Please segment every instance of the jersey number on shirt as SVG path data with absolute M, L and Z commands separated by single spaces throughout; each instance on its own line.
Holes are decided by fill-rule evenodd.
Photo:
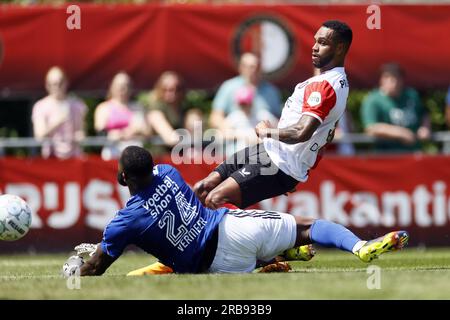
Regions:
M 167 225 L 166 234 L 166 238 L 175 246 L 177 246 L 180 241 L 183 237 L 188 231 L 188 230 L 185 225 L 180 225 L 177 229 L 177 233 L 175 233 L 175 215 L 169 210 L 164 213 L 164 214 L 158 224 L 158 226 L 162 229 Z
M 176 203 L 182 219 L 185 224 L 188 225 L 197 214 L 197 210 L 196 206 L 191 206 L 184 196 L 181 192 L 178 192 L 176 196 L 175 197 Z
M 191 206 L 182 193 L 178 192 L 175 197 L 177 207 L 181 217 L 182 223 L 177 229 L 175 226 L 176 222 L 175 218 L 175 214 L 169 210 L 165 211 L 158 224 L 158 226 L 162 229 L 167 226 L 166 233 L 166 237 L 176 248 L 185 235 L 189 233 L 188 227 L 191 222 L 198 214 L 197 207 L 195 206 Z

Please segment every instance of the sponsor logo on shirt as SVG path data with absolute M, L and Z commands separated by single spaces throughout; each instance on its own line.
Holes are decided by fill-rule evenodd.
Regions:
M 310 105 L 311 107 L 319 105 L 321 102 L 321 96 L 320 92 L 316 91 L 314 92 L 312 92 L 308 98 L 307 102 L 309 106 Z

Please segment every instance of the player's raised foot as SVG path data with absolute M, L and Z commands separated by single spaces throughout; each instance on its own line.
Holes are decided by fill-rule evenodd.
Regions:
M 300 246 L 289 249 L 284 252 L 283 257 L 288 261 L 308 261 L 312 259 L 316 253 L 312 245 L 302 245 L 304 246 Z
M 362 246 L 355 254 L 364 262 L 370 262 L 375 259 L 376 259 L 382 254 L 392 251 L 399 250 L 403 248 L 407 245 L 409 238 L 409 234 L 405 231 L 393 231 L 383 236 L 369 241 Z
M 159 262 L 156 262 L 148 266 L 135 270 L 132 271 L 127 274 L 127 276 L 142 276 L 147 275 L 166 274 L 173 273 L 173 270 L 169 267 Z

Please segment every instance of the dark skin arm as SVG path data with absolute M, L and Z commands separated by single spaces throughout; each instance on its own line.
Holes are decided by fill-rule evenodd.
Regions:
M 80 267 L 80 276 L 95 276 L 102 275 L 106 270 L 115 260 L 115 259 L 111 257 L 102 251 L 100 244 L 92 257 L 85 263 Z
M 302 115 L 299 121 L 295 124 L 291 126 L 281 129 L 275 128 L 271 128 L 269 121 L 261 121 L 255 128 L 256 133 L 260 138 L 269 137 L 280 141 L 289 144 L 295 144 L 307 141 L 311 138 L 313 134 L 321 124 L 319 120 L 314 117 L 307 115 Z

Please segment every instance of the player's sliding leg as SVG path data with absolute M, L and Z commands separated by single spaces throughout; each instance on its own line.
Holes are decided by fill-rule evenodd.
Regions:
M 291 249 L 285 251 L 281 257 L 285 259 L 283 260 L 290 261 L 308 261 L 312 259 L 315 255 L 316 253 L 312 245 L 304 245 L 302 246 L 298 246 Z
M 362 240 L 355 235 L 349 230 L 342 225 L 321 219 L 313 221 L 296 216 L 297 228 L 297 237 L 296 246 L 302 245 L 313 242 L 325 247 L 333 247 L 353 253 L 365 262 L 369 262 L 377 258 L 384 253 L 400 249 L 407 245 L 409 237 L 407 231 L 396 231 L 389 233 L 382 237 L 369 241 Z M 285 256 L 295 254 L 296 247 L 285 251 Z
M 211 191 L 210 191 L 205 200 L 205 206 L 212 209 L 217 209 L 221 207 L 226 203 L 232 204 L 240 208 L 242 203 L 241 189 L 239 185 L 234 178 L 228 178 L 222 182 Z
M 193 188 L 194 192 L 199 199 L 202 203 L 204 206 L 206 198 L 210 191 L 211 191 L 223 181 L 222 177 L 221 176 L 217 171 L 212 171 L 207 177 L 200 181 L 195 184 Z
M 310 240 L 309 230 L 311 226 L 314 222 L 314 219 L 302 217 L 294 216 L 297 226 L 297 237 L 296 242 L 294 247 L 285 251 L 281 256 L 287 261 L 308 261 L 312 259 L 315 255 L 315 251 L 311 244 L 311 238 Z
M 311 244 L 305 245 L 295 247 L 291 249 L 287 250 L 282 254 L 276 257 L 272 260 L 267 262 L 262 261 L 258 261 L 257 267 L 262 267 L 266 265 L 279 262 L 290 261 L 310 261 L 314 257 L 316 253 L 312 245 Z
M 127 274 L 127 276 L 138 276 L 149 275 L 164 274 L 168 274 L 173 273 L 173 270 L 169 267 L 159 262 L 156 262 L 148 266 L 135 270 L 132 271 Z
M 284 194 L 293 190 L 299 182 L 286 174 L 274 165 L 266 151 L 263 144 L 257 144 L 240 150 L 214 169 L 213 173 L 196 186 L 196 193 L 200 200 L 207 194 L 204 204 L 210 208 L 215 209 L 226 203 L 232 204 L 240 208 L 245 208 L 255 204 L 263 200 Z
M 226 203 L 232 204 L 240 208 L 242 203 L 241 188 L 239 183 L 242 179 L 231 178 L 239 172 L 247 164 L 252 163 L 249 159 L 249 154 L 258 154 L 259 146 L 255 145 L 256 146 L 247 147 L 235 153 L 229 157 L 211 172 L 208 177 L 202 180 L 194 186 L 194 191 L 202 203 L 207 207 L 212 209 L 216 209 L 222 206 Z M 244 176 L 248 177 L 248 174 L 255 175 L 255 172 L 247 172 L 250 170 L 244 169 Z
M 377 257 L 383 253 L 391 251 L 399 250 L 403 248 L 407 245 L 409 238 L 409 234 L 405 231 L 395 231 L 387 234 L 381 237 L 371 240 L 367 242 L 358 250 L 357 254 L 360 259 L 365 262 L 370 262 Z

